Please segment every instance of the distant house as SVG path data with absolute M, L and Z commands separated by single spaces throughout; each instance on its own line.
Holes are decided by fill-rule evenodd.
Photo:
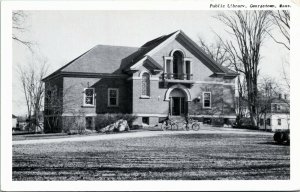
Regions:
M 17 128 L 18 121 L 17 120 L 17 116 L 16 116 L 12 114 L 12 128 Z
M 259 128 L 262 129 L 271 131 L 275 131 L 281 129 L 289 129 L 290 121 L 290 111 L 289 96 L 285 93 L 283 97 L 282 94 L 278 94 L 278 97 L 272 99 L 268 107 L 267 112 L 261 119 L 260 117 Z
M 193 41 L 181 30 L 159 37 L 150 41 L 139 47 L 128 47 L 120 46 L 98 45 L 73 60 L 44 79 L 46 92 L 45 107 L 45 119 L 44 128 L 45 132 L 60 132 L 67 126 L 65 122 L 74 117 L 86 127 L 94 127 L 95 117 L 100 114 L 111 113 L 124 113 L 133 114 L 138 117 L 135 124 L 142 124 L 157 125 L 160 119 L 169 116 L 184 116 L 188 114 L 194 117 L 201 117 L 208 118 L 217 117 L 226 120 L 235 118 L 235 77 L 239 74 L 218 64 L 210 57 Z M 58 126 L 51 126 L 51 121 L 56 117 L 60 117 L 55 122 Z M 57 102 L 52 102 L 53 98 L 57 98 Z

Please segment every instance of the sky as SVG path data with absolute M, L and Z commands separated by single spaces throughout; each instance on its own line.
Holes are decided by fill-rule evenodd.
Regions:
M 180 29 L 197 43 L 200 35 L 207 43 L 212 43 L 216 41 L 215 32 L 225 37 L 227 35 L 222 24 L 214 18 L 220 12 L 216 11 L 26 11 L 27 16 L 25 25 L 27 30 L 19 35 L 22 38 L 34 42 L 34 50 L 36 54 L 46 59 L 49 65 L 48 74 L 49 74 L 98 44 L 139 47 L 148 41 L 155 38 L 175 31 Z M 22 115 L 26 114 L 26 106 L 24 96 L 16 68 L 20 65 L 25 67 L 32 59 L 32 53 L 20 43 L 13 41 L 13 114 L 18 115 Z M 282 74 L 282 62 L 288 59 L 288 54 L 284 47 L 277 44 L 270 38 L 267 38 L 261 52 L 262 59 L 260 65 L 260 75 L 272 77 L 279 79 Z

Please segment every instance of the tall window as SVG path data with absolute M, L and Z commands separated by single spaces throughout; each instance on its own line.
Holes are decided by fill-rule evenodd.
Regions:
M 174 79 L 182 79 L 183 71 L 183 54 L 179 51 L 175 51 L 173 55 L 173 73 Z
M 203 108 L 211 108 L 211 92 L 204 92 L 203 95 Z
M 142 78 L 142 96 L 146 96 L 150 97 L 150 75 L 147 73 L 143 73 Z
M 117 107 L 119 105 L 118 100 L 118 96 L 119 94 L 118 89 L 114 88 L 109 88 L 108 91 L 108 106 L 113 107 Z
M 279 117 L 278 121 L 278 125 L 281 125 L 281 119 Z
M 260 119 L 260 126 L 263 126 L 264 122 L 264 119 Z
M 268 118 L 266 124 L 269 126 L 271 126 L 271 120 L 272 119 Z
M 95 102 L 94 96 L 95 96 L 94 92 L 95 92 L 94 88 L 87 88 L 85 89 L 84 90 L 84 106 L 94 106 L 94 100 Z

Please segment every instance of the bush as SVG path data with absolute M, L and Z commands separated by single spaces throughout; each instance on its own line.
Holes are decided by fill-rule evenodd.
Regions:
M 218 127 L 222 127 L 224 124 L 224 119 L 222 118 L 213 118 L 212 121 L 211 125 L 212 124 L 214 126 Z
M 258 130 L 259 128 L 258 126 L 252 125 L 251 124 L 251 119 L 249 118 L 244 117 L 242 118 L 237 120 L 235 124 L 234 122 L 233 128 L 249 129 L 254 130 Z
M 73 116 L 71 117 L 65 117 L 64 120 L 63 132 L 65 133 L 72 134 L 84 134 L 85 132 L 85 119 L 83 117 L 77 116 Z
M 133 115 L 129 114 L 116 113 L 112 114 L 106 113 L 108 114 L 103 114 L 97 115 L 97 117 L 95 119 L 95 128 L 98 133 L 102 128 L 103 128 L 111 124 L 112 124 L 121 119 L 126 120 L 130 128 L 132 128 L 132 124 L 137 117 Z
M 290 134 L 289 130 L 276 130 L 273 136 L 274 141 L 275 141 L 280 144 L 286 143 L 287 144 L 291 143 L 290 142 Z
M 238 128 L 246 129 L 257 130 L 260 128 L 258 126 L 248 125 L 242 125 Z

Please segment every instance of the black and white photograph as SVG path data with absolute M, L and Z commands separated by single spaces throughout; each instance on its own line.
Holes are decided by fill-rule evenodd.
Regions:
M 192 9 L 164 9 L 136 8 L 128 9 L 89 7 L 68 8 L 61 4 L 58 9 L 33 7 L 11 6 L 5 15 L 10 23 L 10 34 L 5 37 L 10 45 L 9 63 L 1 62 L 1 74 L 9 73 L 10 79 L 5 86 L 10 87 L 9 101 L 1 98 L 1 119 L 5 111 L 7 124 L 1 123 L 1 131 L 9 132 L 8 165 L 10 176 L 5 179 L 11 183 L 45 181 L 57 182 L 84 181 L 105 183 L 115 181 L 196 182 L 225 181 L 278 182 L 285 186 L 294 180 L 291 175 L 291 149 L 296 139 L 290 135 L 297 126 L 290 105 L 292 100 L 290 86 L 292 72 L 289 67 L 297 60 L 291 58 L 293 40 L 290 29 L 296 27 L 291 21 L 293 3 L 255 4 L 235 0 L 232 4 L 207 1 L 204 8 Z M 4 83 L 8 79 L 1 75 L 1 96 L 5 90 Z M 4 73 L 3 64 L 11 69 Z M 2 56 L 6 47 L 2 44 Z M 298 186 L 288 185 L 292 189 Z

